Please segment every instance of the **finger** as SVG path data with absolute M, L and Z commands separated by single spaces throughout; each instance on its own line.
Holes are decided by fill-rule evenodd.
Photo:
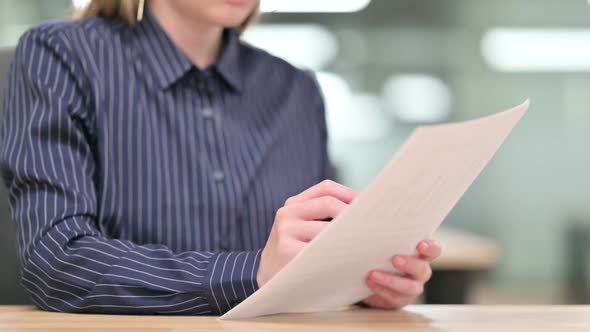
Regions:
M 426 260 L 431 261 L 437 258 L 441 255 L 442 250 L 441 246 L 439 242 L 435 240 L 422 240 L 417 246 L 417 250 L 420 257 Z
M 375 270 L 370 273 L 368 280 L 378 285 L 379 286 L 394 292 L 405 295 L 415 297 L 419 296 L 423 291 L 423 283 L 409 278 L 396 275 L 391 273 L 387 273 L 382 271 Z
M 392 264 L 396 269 L 409 275 L 413 279 L 417 281 L 424 282 L 428 281 L 432 275 L 432 271 L 429 262 L 423 259 L 412 256 L 402 255 L 397 255 L 392 258 Z
M 292 204 L 284 208 L 292 210 L 293 215 L 304 220 L 322 220 L 330 218 L 334 218 L 342 212 L 342 211 L 349 205 L 331 196 L 322 196 L 324 197 L 315 198 L 299 203 Z
M 331 224 L 329 222 L 317 221 L 307 221 L 303 222 L 295 222 L 291 223 L 291 227 L 293 227 L 293 234 L 296 239 L 303 242 L 308 242 L 312 240 L 323 230 Z
M 390 304 L 387 300 L 380 296 L 374 293 L 362 301 L 367 305 L 372 308 L 385 309 L 397 309 L 397 308 Z
M 336 198 L 344 203 L 348 204 L 357 196 L 357 192 L 352 189 L 340 184 L 330 180 L 325 180 L 315 185 L 306 190 L 301 193 L 290 198 L 285 202 L 285 205 L 288 205 L 296 203 L 300 203 L 307 200 L 324 196 L 330 196 Z
M 368 304 L 374 303 L 376 305 L 380 308 L 387 309 L 398 309 L 403 307 L 413 302 L 416 296 L 411 296 L 393 291 L 387 288 L 371 282 L 370 280 L 367 284 L 377 298 L 367 298 Z

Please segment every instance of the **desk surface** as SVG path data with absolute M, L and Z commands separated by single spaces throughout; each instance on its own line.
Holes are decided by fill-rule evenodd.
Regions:
M 590 306 L 436 306 L 418 305 L 409 307 L 403 311 L 383 311 L 368 309 L 354 309 L 347 311 L 325 313 L 278 315 L 240 321 L 219 321 L 214 317 L 97 315 L 52 313 L 40 311 L 30 306 L 0 306 L 0 331 L 82 331 L 87 332 L 111 330 L 152 332 L 163 331 L 187 332 L 192 331 L 271 331 L 294 332 L 314 330 L 343 332 L 356 331 L 406 331 L 415 332 L 474 331 L 478 332 L 497 331 L 532 331 L 536 332 L 553 331 L 565 332 L 576 331 L 590 331 Z

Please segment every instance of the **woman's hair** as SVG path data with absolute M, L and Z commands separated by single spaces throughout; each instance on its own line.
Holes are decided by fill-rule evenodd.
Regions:
M 137 23 L 137 13 L 140 1 L 141 0 L 91 0 L 88 6 L 76 12 L 74 16 L 80 19 L 96 16 L 105 17 L 111 17 L 118 16 L 131 26 Z M 255 21 L 258 15 L 258 5 L 252 13 L 250 13 L 243 23 L 235 29 L 240 36 L 248 26 Z

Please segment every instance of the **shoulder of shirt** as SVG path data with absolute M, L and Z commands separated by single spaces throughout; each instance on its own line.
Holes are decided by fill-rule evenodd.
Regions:
M 287 61 L 268 52 L 245 42 L 241 42 L 242 48 L 242 54 L 249 59 L 246 65 L 251 71 L 255 68 L 260 68 L 256 72 L 261 76 L 266 78 L 270 76 L 280 76 L 283 83 L 290 81 L 294 85 L 299 87 L 298 91 L 304 95 L 306 99 L 311 102 L 315 101 L 320 106 L 322 119 L 323 119 L 323 95 L 315 74 L 312 70 L 301 69 L 293 65 Z
M 253 63 L 249 63 L 249 65 L 258 65 L 262 66 L 268 70 L 278 71 L 285 78 L 290 78 L 310 86 L 312 88 L 318 88 L 314 72 L 311 70 L 306 70 L 298 68 L 287 61 L 264 50 L 242 41 L 241 46 L 243 51 Z
M 55 46 L 55 44 L 64 43 L 76 46 L 84 39 L 84 42 L 91 46 L 99 39 L 107 39 L 121 32 L 127 26 L 122 21 L 115 19 L 96 17 L 90 17 L 90 18 L 74 20 L 53 20 L 44 22 L 33 27 L 26 31 L 21 37 L 19 41 L 19 45 L 27 41 L 34 41 L 41 42 L 50 46 Z M 77 49 L 73 46 L 71 50 Z

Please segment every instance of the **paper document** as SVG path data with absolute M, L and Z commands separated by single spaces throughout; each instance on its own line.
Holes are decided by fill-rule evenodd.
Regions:
M 364 284 L 368 272 L 375 268 L 394 271 L 389 259 L 396 254 L 415 254 L 415 248 L 420 240 L 431 238 L 435 231 L 496 152 L 502 143 L 530 106 L 528 101 L 522 105 L 510 110 L 480 119 L 459 123 L 418 127 L 412 134 L 389 163 L 364 191 L 287 265 L 260 289 L 219 319 L 238 319 L 278 313 L 327 311 L 341 308 L 362 300 L 372 293 Z

